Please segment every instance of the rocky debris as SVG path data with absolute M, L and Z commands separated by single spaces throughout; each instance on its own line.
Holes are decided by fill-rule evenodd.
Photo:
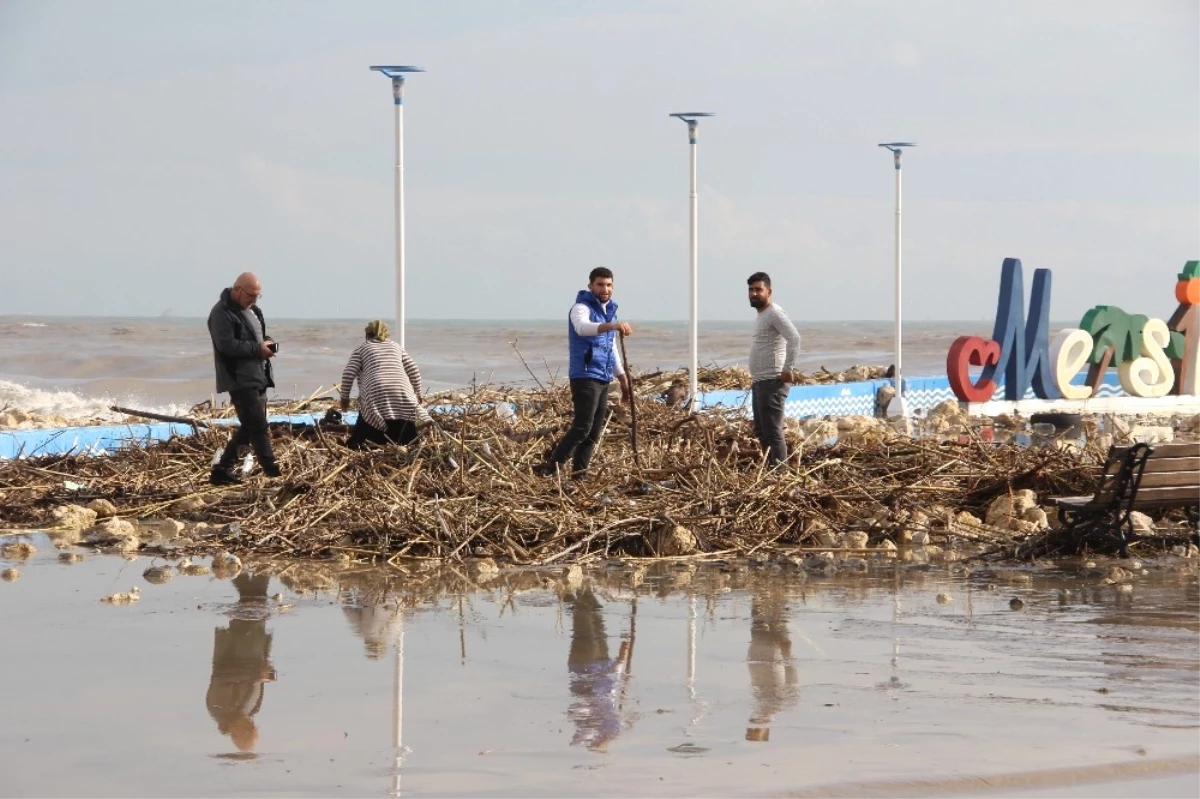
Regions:
M 237 556 L 226 551 L 222 551 L 213 557 L 211 561 L 211 568 L 213 575 L 220 579 L 229 579 L 236 576 L 242 571 L 243 565 L 241 559 Z
M 1159 425 L 1137 425 L 1131 428 L 1128 434 L 1129 440 L 1145 443 L 1152 445 L 1173 442 L 1175 438 L 1175 431 L 1171 426 Z
M 694 534 L 688 528 L 677 524 L 669 523 L 664 525 L 660 525 L 655 529 L 653 545 L 656 553 L 661 556 L 670 557 L 677 557 L 691 554 L 697 551 L 698 542 Z
M 831 446 L 837 442 L 839 435 L 838 425 L 834 421 L 824 418 L 809 418 L 799 424 L 799 433 L 802 447 Z
M 823 576 L 831 576 L 837 573 L 837 565 L 834 560 L 834 556 L 832 552 L 813 554 L 803 561 L 803 567 L 806 571 Z
M 847 549 L 857 550 L 866 549 L 869 542 L 869 534 L 863 531 L 853 531 L 846 533 L 844 540 Z
M 875 415 L 879 417 L 885 416 L 888 407 L 896 395 L 896 391 L 893 385 L 884 385 L 879 388 L 876 393 L 875 404 Z
M 957 400 L 951 399 L 943 402 L 928 411 L 925 418 L 928 431 L 934 433 L 943 433 L 958 432 L 971 426 L 971 419 Z
M 9 543 L 0 548 L 0 556 L 10 560 L 24 561 L 36 554 L 37 550 L 33 545 L 27 542 L 21 541 L 22 542 Z
M 1131 511 L 1130 515 L 1130 519 L 1134 533 L 1140 535 L 1150 535 L 1154 533 L 1156 529 L 1152 519 L 1146 514 L 1139 511 Z
M 938 604 L 949 604 L 952 600 L 952 596 L 947 593 L 940 593 L 936 595 L 936 600 Z
M 1045 512 L 1039 507 L 1035 493 L 1028 489 L 1022 489 L 1009 494 L 1000 495 L 994 499 L 988 507 L 985 521 L 988 526 L 1021 533 L 1035 532 L 1048 526 Z
M 163 566 L 150 567 L 143 572 L 143 578 L 148 582 L 155 585 L 160 585 L 170 581 L 174 575 L 174 570 L 168 564 Z
M 51 516 L 58 527 L 75 530 L 82 530 L 93 526 L 98 518 L 95 511 L 76 504 L 70 504 L 56 507 L 51 512 Z
M 175 501 L 171 504 L 170 508 L 173 513 L 181 514 L 196 513 L 204 510 L 207 506 L 203 499 L 198 496 L 188 496 Z
M 78 553 L 64 552 L 60 552 L 58 556 L 58 562 L 69 565 L 73 565 L 78 563 L 83 560 L 83 556 Z
M 863 416 L 846 416 L 837 418 L 838 444 L 851 447 L 870 446 L 894 437 L 898 434 L 892 428 L 887 421 L 873 417 Z
M 0 580 L 7 582 L 14 582 L 20 578 L 20 573 L 18 569 L 10 567 L 0 571 Z
M 1188 559 L 1194 559 L 1200 557 L 1200 549 L 1194 544 L 1185 545 L 1177 545 L 1171 548 L 1171 553 L 1181 558 Z
M 468 571 L 474 579 L 480 582 L 490 581 L 499 575 L 500 570 L 494 559 L 487 557 L 473 559 L 467 563 Z
M 196 576 L 205 575 L 211 573 L 211 569 L 207 566 L 200 564 L 193 564 L 190 558 L 185 558 L 177 564 L 177 568 L 182 575 L 189 576 Z
M 1019 597 L 1015 597 L 1010 600 L 1009 605 L 1010 609 L 1017 611 L 1024 609 L 1024 603 Z
M 140 589 L 135 586 L 127 592 L 122 592 L 116 593 L 103 597 L 100 601 L 103 603 L 124 605 L 135 603 L 140 600 Z
M 101 498 L 97 498 L 88 503 L 87 508 L 95 513 L 97 519 L 106 519 L 112 517 L 117 516 L 118 512 L 117 508 L 111 501 Z
M 132 553 L 137 551 L 141 544 L 136 528 L 131 522 L 115 516 L 95 525 L 87 539 L 87 543 L 100 547 L 104 552 Z
M 183 522 L 170 518 L 166 518 L 159 522 L 160 528 L 164 534 L 168 537 L 179 535 L 186 530 L 186 526 Z

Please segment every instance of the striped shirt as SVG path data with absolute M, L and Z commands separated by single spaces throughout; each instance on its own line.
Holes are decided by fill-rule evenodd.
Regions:
M 757 313 L 756 324 L 749 359 L 749 369 L 753 381 L 778 379 L 782 371 L 791 371 L 798 353 L 800 344 L 800 335 L 782 308 L 774 302 Z
M 420 404 L 422 381 L 418 367 L 408 354 L 393 340 L 367 339 L 351 355 L 342 374 L 340 396 L 343 401 L 348 401 L 353 383 L 357 379 L 359 387 L 359 412 L 364 420 L 376 429 L 387 430 L 387 421 L 400 419 L 416 422 L 429 421 L 431 417 Z

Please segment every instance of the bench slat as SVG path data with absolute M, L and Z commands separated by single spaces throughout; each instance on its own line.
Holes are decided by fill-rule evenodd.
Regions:
M 1147 460 L 1144 471 L 1145 474 L 1161 472 L 1188 471 L 1195 471 L 1200 470 L 1200 456 L 1194 457 L 1166 457 L 1162 458 L 1152 455 Z
M 1200 471 L 1182 471 L 1151 473 L 1147 470 L 1141 478 L 1139 491 L 1153 488 L 1182 487 L 1191 487 L 1200 495 Z
M 1140 488 L 1133 503 L 1134 508 L 1143 507 L 1200 505 L 1200 487 L 1194 486 L 1187 487 L 1155 488 Z

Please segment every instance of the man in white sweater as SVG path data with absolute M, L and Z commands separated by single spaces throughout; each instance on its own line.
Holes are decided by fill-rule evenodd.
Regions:
M 771 467 L 787 461 L 788 452 L 783 432 L 784 406 L 789 390 L 788 384 L 793 380 L 792 369 L 799 350 L 800 335 L 782 308 L 772 302 L 771 278 L 764 272 L 756 272 L 747 279 L 749 304 L 757 310 L 756 325 L 751 347 L 749 364 L 752 380 L 752 406 L 754 430 Z

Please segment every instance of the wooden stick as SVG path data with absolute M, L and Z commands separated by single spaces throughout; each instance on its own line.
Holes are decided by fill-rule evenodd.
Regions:
M 625 333 L 619 333 L 619 344 L 626 377 L 629 384 L 631 427 L 631 444 L 635 464 L 639 469 L 641 465 L 637 437 L 637 421 L 636 398 L 634 391 L 632 370 L 627 357 L 625 343 Z
M 174 416 L 116 406 L 110 406 L 110 410 L 127 415 L 152 419 L 158 421 L 187 424 L 195 428 L 208 428 L 209 425 L 201 421 L 185 417 Z

